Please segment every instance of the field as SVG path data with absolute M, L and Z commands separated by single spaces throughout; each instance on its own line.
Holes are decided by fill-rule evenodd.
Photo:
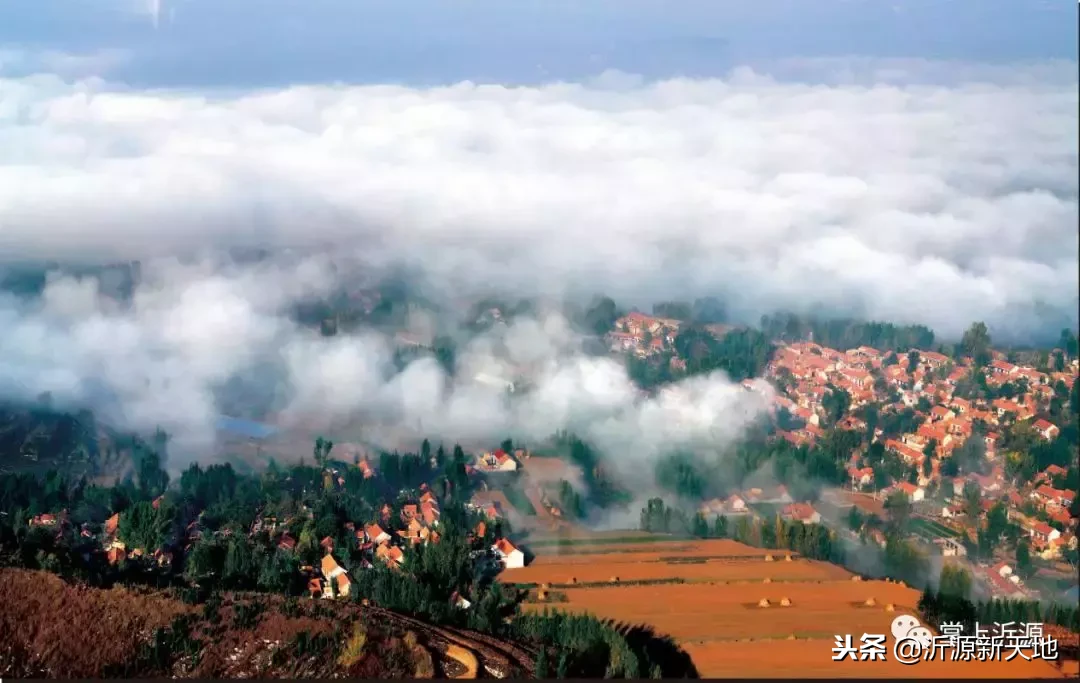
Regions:
M 863 580 L 836 566 L 799 557 L 791 553 L 749 547 L 730 540 L 683 540 L 626 531 L 597 534 L 586 532 L 527 544 L 537 558 L 525 568 L 504 571 L 499 580 L 530 589 L 525 611 L 552 609 L 586 612 L 624 624 L 647 625 L 672 638 L 690 654 L 702 677 L 922 677 L 1034 678 L 1062 676 L 1055 664 L 1018 658 L 1009 663 L 946 662 L 919 662 L 914 668 L 892 661 L 891 646 L 887 662 L 832 662 L 835 635 L 851 634 L 856 644 L 864 633 L 888 634 L 892 620 L 900 614 L 914 614 L 920 592 L 901 583 Z

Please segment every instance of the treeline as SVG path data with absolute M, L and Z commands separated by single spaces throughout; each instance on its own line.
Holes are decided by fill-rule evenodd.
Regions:
M 775 349 L 767 336 L 756 330 L 744 328 L 731 331 L 719 338 L 700 324 L 691 324 L 681 328 L 674 340 L 674 347 L 681 359 L 685 361 L 685 375 L 704 374 L 719 370 L 726 372 L 735 382 L 760 376 L 771 359 Z
M 544 613 L 519 615 L 510 625 L 508 636 L 532 643 L 540 647 L 536 662 L 535 678 L 581 678 L 602 676 L 606 678 L 697 678 L 697 672 L 690 658 L 668 638 L 659 637 L 644 627 L 617 626 L 588 615 L 577 615 L 544 609 Z
M 849 318 L 827 319 L 790 313 L 773 314 L 761 317 L 760 327 L 766 336 L 772 339 L 788 342 L 806 341 L 812 338 L 815 343 L 839 350 L 846 350 L 863 346 L 867 346 L 880 350 L 905 351 L 912 348 L 930 349 L 934 346 L 935 336 L 932 330 L 921 325 L 898 326 L 890 323 L 855 320 Z
M 701 513 L 690 515 L 678 508 L 667 506 L 661 498 L 653 498 L 648 501 L 640 516 L 640 529 L 648 532 L 665 533 L 702 538 L 729 538 L 755 547 L 790 550 L 808 558 L 843 564 L 845 559 L 843 547 L 836 534 L 823 525 L 783 519 L 778 515 L 766 520 L 760 519 L 750 514 L 743 514 L 731 516 L 717 515 L 710 522 Z
M 1043 603 L 1038 601 L 993 599 L 989 601 L 973 602 L 963 595 L 927 588 L 921 595 L 917 608 L 925 623 L 936 625 L 955 622 L 962 624 L 966 633 L 973 633 L 976 623 L 982 626 L 1012 622 L 1017 623 L 1041 623 L 1052 624 L 1066 628 L 1074 632 L 1080 632 L 1080 611 L 1075 606 L 1057 603 Z

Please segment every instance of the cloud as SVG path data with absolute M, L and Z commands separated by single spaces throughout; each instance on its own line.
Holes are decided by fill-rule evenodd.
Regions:
M 949 86 L 792 85 L 742 69 L 727 79 L 514 88 L 470 83 L 425 89 L 390 86 L 315 86 L 233 94 L 133 91 L 90 80 L 72 82 L 46 76 L 0 80 L 0 243 L 5 254 L 30 256 L 143 255 L 214 245 L 334 247 L 338 254 L 378 249 L 388 260 L 405 259 L 460 287 L 552 292 L 601 289 L 640 305 L 665 296 L 730 295 L 747 320 L 777 307 L 823 306 L 889 320 L 925 323 L 950 336 L 977 318 L 1013 334 L 1032 324 L 1035 305 L 1063 311 L 1048 326 L 1077 320 L 1077 87 L 1051 78 Z
M 56 400 L 93 406 L 116 423 L 142 430 L 160 425 L 176 435 L 177 448 L 194 456 L 211 449 L 215 421 L 230 390 L 291 424 L 322 428 L 357 424 L 401 440 L 426 436 L 479 444 L 506 436 L 534 440 L 570 428 L 611 454 L 622 477 L 649 486 L 652 458 L 670 446 L 717 448 L 732 440 L 763 410 L 768 390 L 748 391 L 720 375 L 690 379 L 643 399 L 616 360 L 588 356 L 557 309 L 468 341 L 452 377 L 432 358 L 394 369 L 391 341 L 374 330 L 328 339 L 295 325 L 290 307 L 373 268 L 406 265 L 446 300 L 492 293 L 560 297 L 607 292 L 625 305 L 716 294 L 746 321 L 780 308 L 829 310 L 900 322 L 920 322 L 953 336 L 978 318 L 1002 335 L 1051 334 L 1077 318 L 1077 87 L 1051 67 L 972 71 L 971 82 L 930 85 L 863 65 L 825 85 L 781 81 L 744 69 L 723 80 L 645 81 L 612 74 L 594 83 L 515 88 L 467 83 L 437 88 L 326 85 L 243 92 L 143 91 L 95 80 L 69 80 L 53 75 L 0 78 L 0 250 L 5 260 L 137 258 L 142 264 L 140 283 L 127 307 L 101 294 L 105 285 L 89 278 L 54 277 L 39 301 L 0 300 L 0 393 L 31 399 L 48 390 Z M 274 258 L 242 265 L 219 256 L 227 246 L 267 248 Z M 530 391 L 508 396 L 497 380 L 526 376 Z M 429 334 L 442 323 L 418 312 L 409 322 Z M 866 73 L 889 82 L 866 85 Z
M 768 386 L 750 391 L 719 373 L 678 383 L 654 398 L 643 398 L 618 360 L 585 356 L 567 322 L 557 312 L 518 320 L 472 339 L 461 351 L 456 373 L 450 375 L 432 358 L 421 358 L 398 371 L 392 359 L 392 340 L 373 330 L 328 338 L 296 324 L 287 314 L 291 303 L 327 290 L 332 280 L 317 275 L 328 271 L 319 257 L 240 266 L 212 260 L 179 263 L 176 259 L 147 260 L 129 306 L 102 295 L 97 278 L 52 277 L 39 299 L 0 301 L 0 322 L 6 331 L 0 341 L 0 397 L 32 400 L 45 391 L 62 407 L 92 407 L 105 423 L 146 433 L 160 426 L 171 434 L 171 467 L 215 454 L 215 431 L 226 388 L 238 381 L 248 387 L 249 405 L 266 405 L 277 423 L 299 435 L 315 431 L 330 434 L 361 431 L 365 442 L 412 449 L 424 437 L 481 449 L 509 436 L 536 444 L 560 430 L 572 430 L 613 456 L 612 469 L 630 481 L 651 480 L 651 460 L 667 448 L 701 445 L 717 448 L 731 442 L 767 406 Z M 525 390 L 510 395 L 500 384 L 478 380 L 481 375 L 524 381 Z

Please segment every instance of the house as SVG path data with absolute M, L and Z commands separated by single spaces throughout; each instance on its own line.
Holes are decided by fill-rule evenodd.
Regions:
M 1048 441 L 1054 440 L 1060 432 L 1059 428 L 1055 425 L 1044 419 L 1038 419 L 1032 424 L 1036 432 L 1044 439 Z
M 58 519 L 56 515 L 48 513 L 36 515 L 30 520 L 29 526 L 34 527 L 55 527 L 58 523 Z
M 324 581 L 325 579 L 324 592 L 328 589 L 331 591 L 330 597 L 334 597 L 332 591 L 336 588 L 338 597 L 348 597 L 351 583 L 347 575 L 347 571 L 338 564 L 331 554 L 327 554 L 322 559 L 320 568 Z
M 297 542 L 289 533 L 283 533 L 278 543 L 278 548 L 285 551 L 291 551 L 295 549 Z
M 481 471 L 488 472 L 510 472 L 518 470 L 518 463 L 514 458 L 501 449 L 495 451 L 482 453 L 477 457 L 476 468 Z
M 355 463 L 361 472 L 364 479 L 372 479 L 376 474 L 374 469 L 370 464 L 366 456 Z
M 1038 522 L 1032 525 L 1030 533 L 1034 545 L 1042 547 L 1061 536 L 1060 531 L 1051 527 L 1047 524 L 1043 522 Z
M 492 546 L 492 550 L 505 569 L 517 568 L 525 567 L 525 557 L 523 552 L 512 544 L 509 540 L 504 538 L 499 540 Z
M 853 466 L 848 469 L 848 472 L 851 482 L 853 488 L 868 486 L 872 484 L 874 480 L 874 472 L 872 467 L 857 468 Z
M 900 482 L 896 484 L 895 489 L 903 492 L 909 501 L 914 502 L 922 501 L 925 496 L 925 492 L 922 488 L 908 482 Z
M 115 536 L 118 530 L 120 515 L 119 513 L 115 513 L 106 520 L 104 527 L 105 534 L 110 537 Z
M 1075 497 L 1074 493 L 1070 491 L 1058 490 L 1051 486 L 1045 484 L 1038 487 L 1032 492 L 1031 497 L 1042 504 L 1066 509 L 1070 507 Z
M 1036 477 L 1036 481 L 1043 481 L 1047 483 L 1052 483 L 1054 478 L 1059 476 L 1063 476 L 1067 474 L 1067 470 L 1063 467 L 1056 465 L 1050 465 Z
M 364 532 L 367 539 L 376 545 L 381 545 L 390 541 L 391 536 L 377 524 L 369 524 L 364 526 Z
M 387 543 L 379 545 L 375 553 L 376 557 L 393 569 L 399 568 L 403 564 L 404 558 L 404 553 L 398 546 L 392 546 Z
M 821 516 L 810 504 L 804 503 L 795 503 L 787 505 L 783 508 L 781 514 L 783 518 L 794 521 L 800 521 L 804 523 L 819 523 L 821 520 Z
M 123 561 L 127 558 L 127 553 L 124 544 L 120 543 L 114 543 L 108 550 L 106 554 L 107 560 L 110 565 L 115 565 Z
M 430 527 L 436 526 L 439 522 L 440 512 L 438 508 L 431 502 L 422 502 L 420 508 L 420 513 L 424 523 L 425 524 Z

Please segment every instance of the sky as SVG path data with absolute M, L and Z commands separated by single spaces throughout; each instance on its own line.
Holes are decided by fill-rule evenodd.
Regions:
M 1052 341 L 1079 316 L 1077 5 L 1069 0 L 874 0 L 413 2 L 242 0 L 37 0 L 0 3 L 0 261 L 140 258 L 147 274 L 130 309 L 117 310 L 90 280 L 56 279 L 39 302 L 0 300 L 0 393 L 32 398 L 44 391 L 85 402 L 98 386 L 119 399 L 128 425 L 206 436 L 217 419 L 216 391 L 239 375 L 273 365 L 273 392 L 287 412 L 348 418 L 358 409 L 455 437 L 546 432 L 588 415 L 583 431 L 631 455 L 654 456 L 656 425 L 685 426 L 687 440 L 726 439 L 761 406 L 723 377 L 696 379 L 642 405 L 620 365 L 568 351 L 564 321 L 556 312 L 517 331 L 513 343 L 479 340 L 471 373 L 504 363 L 484 343 L 532 358 L 540 369 L 533 398 L 512 403 L 421 362 L 398 375 L 388 372 L 388 341 L 372 333 L 325 341 L 295 327 L 284 312 L 302 297 L 328 291 L 344 263 L 410 264 L 455 294 L 513 293 L 553 298 L 604 293 L 646 310 L 655 300 L 721 296 L 740 322 L 785 308 L 932 326 L 942 339 L 957 338 L 973 320 L 986 320 L 996 340 Z M 296 252 L 249 268 L 219 259 L 221 249 L 239 246 Z
M 78 72 L 95 71 L 137 86 L 278 86 L 291 83 L 386 82 L 420 85 L 458 82 L 535 83 L 554 79 L 579 80 L 612 68 L 653 78 L 721 76 L 733 67 L 786 61 L 857 56 L 864 58 L 1006 62 L 1076 58 L 1076 3 L 1066 0 L 763 0 L 748 2 L 728 0 L 412 0 L 408 2 L 360 0 L 17 0 L 0 4 L 0 44 L 13 50 L 81 56 L 58 67 Z

